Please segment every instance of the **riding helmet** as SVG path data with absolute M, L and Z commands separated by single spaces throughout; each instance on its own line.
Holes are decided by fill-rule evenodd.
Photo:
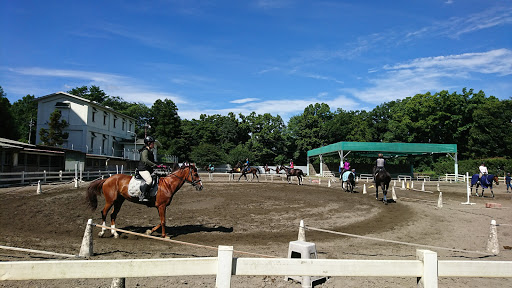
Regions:
M 155 141 L 153 137 L 149 136 L 148 136 L 144 138 L 144 141 L 145 145 L 149 145 L 150 143 L 154 143 Z

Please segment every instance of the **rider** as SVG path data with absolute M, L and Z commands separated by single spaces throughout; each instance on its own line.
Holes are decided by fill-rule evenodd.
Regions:
M 374 172 L 373 174 L 374 178 L 374 182 L 376 177 L 378 173 L 378 172 L 385 169 L 385 160 L 382 153 L 379 153 L 376 162 L 376 166 L 374 168 Z
M 507 191 L 508 194 L 509 192 L 509 186 L 512 190 L 511 179 L 511 177 L 510 172 L 508 173 L 507 174 L 505 178 L 505 180 Z
M 341 172 L 342 174 L 345 173 L 345 172 L 350 170 L 350 164 L 347 159 L 344 163 L 342 172 Z
M 483 161 L 479 167 L 479 183 L 480 181 L 482 176 L 486 174 L 488 174 L 488 172 L 487 167 L 486 167 L 484 162 Z
M 293 169 L 294 169 L 294 164 L 292 159 L 290 159 L 290 168 Z
M 138 167 L 139 173 L 146 183 L 146 185 L 141 193 L 139 197 L 139 201 L 148 201 L 147 197 L 152 185 L 152 179 L 151 174 L 153 173 L 154 169 L 158 165 L 154 161 L 154 155 L 152 151 L 155 145 L 155 141 L 153 137 L 147 136 L 144 140 L 145 146 L 139 150 L 140 154 L 140 159 Z
M 248 158 L 246 158 L 246 162 L 244 164 L 244 170 L 247 171 L 249 170 L 249 162 Z
M 208 171 L 211 172 L 215 171 L 214 170 L 214 166 L 210 163 L 208 167 Z

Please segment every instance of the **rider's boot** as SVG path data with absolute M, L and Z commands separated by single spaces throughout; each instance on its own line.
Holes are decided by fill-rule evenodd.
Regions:
M 141 188 L 141 193 L 139 197 L 139 201 L 142 202 L 146 202 L 150 200 L 147 197 L 147 196 L 151 187 L 146 182 Z

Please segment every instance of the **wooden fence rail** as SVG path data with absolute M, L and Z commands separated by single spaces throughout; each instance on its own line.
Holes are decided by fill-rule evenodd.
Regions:
M 233 258 L 233 246 L 219 246 L 218 257 L 155 259 L 95 260 L 16 261 L 0 262 L 0 280 L 68 279 L 93 278 L 165 277 L 174 276 L 207 275 L 216 275 L 216 287 L 223 288 L 231 287 L 231 275 L 252 276 L 274 275 L 279 276 L 297 275 L 302 276 L 361 277 L 417 277 L 419 284 L 424 287 L 438 287 L 438 277 L 512 277 L 512 261 L 439 261 L 435 252 L 427 250 L 417 250 L 416 260 L 360 260 L 273 258 Z

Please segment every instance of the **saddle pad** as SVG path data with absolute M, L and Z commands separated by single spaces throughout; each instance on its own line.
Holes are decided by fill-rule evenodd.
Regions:
M 348 171 L 347 171 L 343 173 L 342 177 L 342 181 L 346 182 L 347 181 L 350 174 L 352 174 L 352 172 Z
M 140 187 L 143 182 L 143 180 L 139 180 L 134 178 L 136 177 L 132 177 L 129 183 L 128 188 L 128 194 L 132 197 L 139 197 L 141 193 Z M 155 185 L 151 190 L 149 194 L 150 194 L 150 197 L 156 196 L 157 192 L 158 185 Z

